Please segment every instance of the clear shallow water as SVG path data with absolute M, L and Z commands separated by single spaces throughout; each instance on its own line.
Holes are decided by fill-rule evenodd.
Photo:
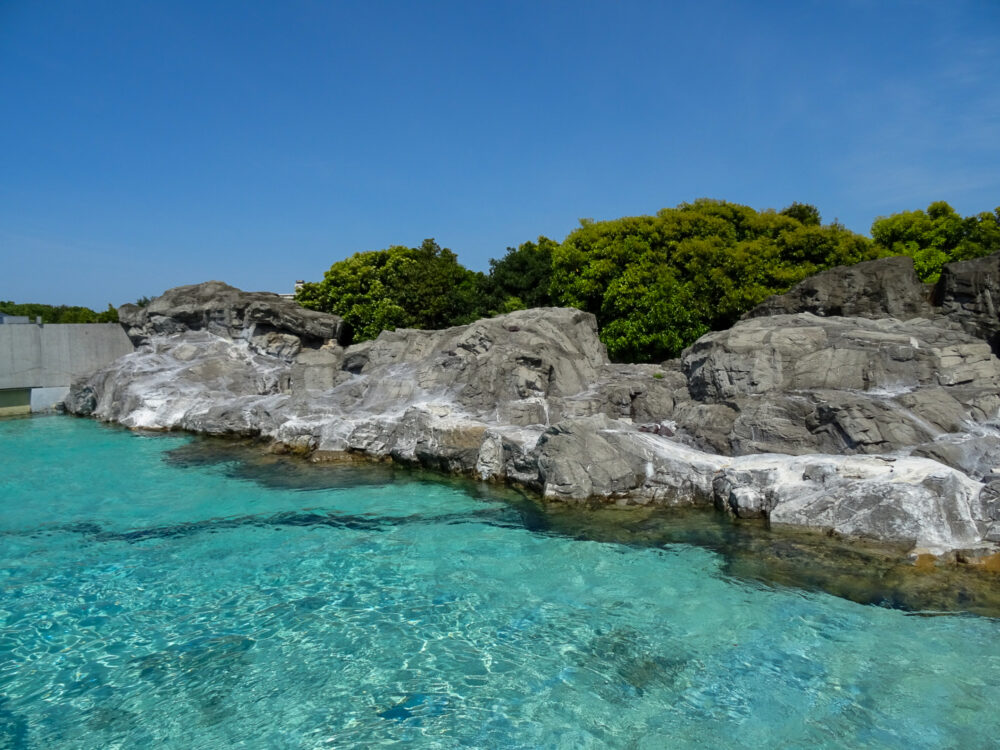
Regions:
M 138 435 L 81 420 L 54 417 L 0 422 L 0 748 L 221 747 L 369 747 L 409 742 L 420 747 L 749 747 L 987 748 L 1000 733 L 1000 620 L 970 616 L 920 617 L 811 592 L 747 583 L 727 576 L 721 555 L 685 544 L 645 547 L 582 540 L 533 530 L 524 513 L 500 496 L 470 494 L 457 484 L 399 480 L 399 473 L 329 466 L 328 482 L 250 481 L 227 463 L 176 460 L 188 437 Z

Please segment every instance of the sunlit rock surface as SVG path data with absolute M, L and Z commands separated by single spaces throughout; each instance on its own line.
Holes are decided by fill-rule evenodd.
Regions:
M 764 452 L 853 454 L 904 451 L 956 434 L 967 435 L 974 426 L 991 422 L 1000 408 L 1000 364 L 987 343 L 962 331 L 921 318 L 910 320 L 823 317 L 804 313 L 742 320 L 729 330 L 707 334 L 685 351 L 682 359 L 692 400 L 674 415 L 697 445 L 732 455 Z M 968 471 L 972 468 L 955 449 L 945 460 Z M 709 412 L 709 418 L 699 418 L 701 412 Z
M 997 419 L 1000 364 L 986 342 L 934 311 L 908 320 L 836 317 L 799 312 L 747 319 L 728 331 L 709 334 L 686 351 L 681 361 L 655 365 L 610 364 L 591 315 L 570 309 L 525 310 L 441 331 L 398 330 L 345 349 L 337 343 L 343 328 L 338 318 L 272 305 L 265 313 L 237 289 L 211 282 L 170 291 L 147 307 L 123 310 L 123 319 L 141 348 L 72 388 L 67 410 L 136 428 L 184 429 L 202 433 L 259 436 L 317 458 L 362 455 L 529 486 L 553 501 L 651 505 L 708 505 L 741 517 L 764 517 L 776 524 L 814 528 L 851 537 L 870 537 L 933 553 L 991 554 L 1000 540 L 1000 504 L 994 476 L 1000 453 Z
M 119 318 L 129 336 L 138 347 L 153 337 L 194 330 L 203 330 L 228 338 L 245 340 L 255 350 L 287 359 L 294 358 L 304 346 L 315 346 L 327 341 L 340 341 L 346 332 L 343 320 L 337 316 L 304 309 L 292 301 L 268 292 L 246 292 L 219 281 L 210 281 L 199 284 L 177 287 L 152 300 L 144 308 L 130 303 L 119 308 Z

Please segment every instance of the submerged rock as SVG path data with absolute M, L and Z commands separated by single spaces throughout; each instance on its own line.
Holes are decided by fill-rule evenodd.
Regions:
M 714 506 L 728 513 L 850 536 L 868 536 L 934 552 L 993 549 L 1000 538 L 993 484 L 994 461 L 999 459 L 1000 364 L 986 343 L 939 316 L 904 320 L 791 314 L 752 318 L 698 340 L 679 361 L 662 365 L 610 364 L 592 315 L 571 309 L 530 309 L 439 331 L 397 330 L 345 349 L 339 345 L 341 321 L 211 282 L 168 292 L 144 310 L 126 310 L 123 319 L 143 346 L 72 388 L 66 409 L 135 427 L 260 436 L 288 449 L 322 456 L 361 455 L 532 487 L 551 501 Z M 898 294 L 879 303 L 885 312 L 907 309 L 918 290 L 907 282 Z

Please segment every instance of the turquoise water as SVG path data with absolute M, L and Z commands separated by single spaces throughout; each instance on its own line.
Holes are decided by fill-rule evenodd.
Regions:
M 140 435 L 68 417 L 0 420 L 0 748 L 295 748 L 392 746 L 506 748 L 796 748 L 803 747 L 988 748 L 1000 734 L 1000 620 L 971 616 L 918 616 L 816 593 L 749 583 L 726 576 L 720 554 L 683 544 L 651 547 L 595 542 L 532 529 L 523 511 L 500 495 L 469 493 L 462 484 L 400 480 L 400 473 L 329 466 L 324 482 L 241 472 L 233 462 L 178 460 L 190 437 Z

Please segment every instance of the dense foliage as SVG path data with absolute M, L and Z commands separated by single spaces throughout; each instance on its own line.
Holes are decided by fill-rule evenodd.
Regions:
M 516 310 L 548 306 L 552 304 L 549 290 L 552 271 L 552 256 L 559 243 L 541 235 L 536 242 L 525 242 L 517 248 L 509 248 L 502 259 L 490 259 L 490 273 L 482 282 L 481 310 L 490 314 L 504 313 Z
M 399 328 L 440 328 L 473 321 L 479 316 L 483 275 L 462 267 L 453 252 L 428 239 L 417 248 L 394 246 L 384 250 L 357 253 L 332 265 L 320 282 L 302 284 L 295 298 L 303 307 L 339 314 L 350 327 L 354 342 L 374 338 L 383 330 Z
M 873 240 L 891 255 L 906 255 L 912 257 L 919 277 L 928 282 L 936 281 L 945 263 L 978 257 L 1000 251 L 1000 207 L 992 213 L 986 212 L 963 218 L 945 201 L 931 203 L 926 211 L 908 211 L 877 219 L 871 229 Z
M 45 324 L 68 323 L 95 323 L 118 322 L 117 310 L 109 304 L 106 310 L 99 313 L 85 307 L 64 305 L 56 306 L 34 303 L 24 303 L 18 304 L 11 301 L 0 301 L 0 313 L 19 316 L 28 316 L 33 322 L 39 315 Z
M 554 253 L 551 290 L 558 303 L 591 311 L 597 316 L 603 340 L 615 360 L 647 361 L 674 356 L 706 331 L 728 327 L 753 306 L 822 269 L 877 257 L 878 251 L 871 241 L 836 224 L 822 226 L 816 208 L 796 203 L 784 212 L 759 211 L 740 205 L 705 199 L 659 211 L 655 216 L 630 217 L 604 222 L 583 221 L 581 227 L 570 234 Z
M 705 332 L 729 327 L 748 309 L 820 270 L 887 255 L 911 255 L 922 280 L 936 280 L 944 263 L 1000 252 L 1000 210 L 962 218 L 945 202 L 932 203 L 926 211 L 903 212 L 874 221 L 871 240 L 834 223 L 824 225 L 817 207 L 796 202 L 777 213 L 722 201 L 703 199 L 659 211 L 655 216 L 639 216 L 599 222 L 586 220 L 560 244 L 545 237 L 508 249 L 503 258 L 491 260 L 489 275 L 462 268 L 454 253 L 427 239 L 418 249 L 400 246 L 358 254 L 332 265 L 321 282 L 305 284 L 296 297 L 306 307 L 340 314 L 351 326 L 355 341 L 373 338 L 382 330 L 399 327 L 440 328 L 519 309 L 551 305 L 572 306 L 595 313 L 611 358 L 621 361 L 655 361 L 673 357 Z

